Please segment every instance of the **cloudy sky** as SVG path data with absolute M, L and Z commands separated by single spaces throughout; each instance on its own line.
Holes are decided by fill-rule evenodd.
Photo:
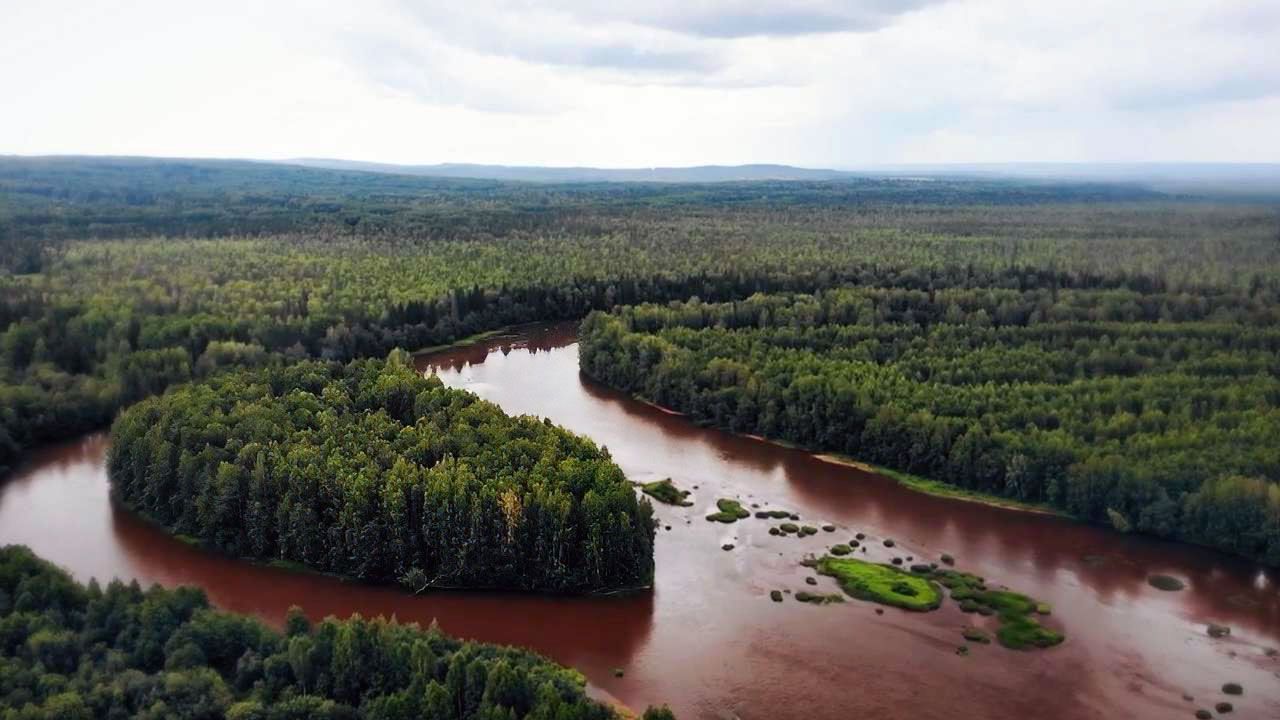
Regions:
M 465 162 L 618 167 L 763 162 L 835 167 L 914 162 L 1101 161 L 1280 161 L 1280 3 L 1275 0 L 639 0 L 620 2 L 498 0 L 128 1 L 0 0 L 0 153 L 68 153 L 250 158 L 329 157 L 399 163 Z

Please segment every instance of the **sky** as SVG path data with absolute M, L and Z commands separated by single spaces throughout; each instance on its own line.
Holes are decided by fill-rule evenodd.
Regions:
M 637 167 L 776 162 L 815 167 L 854 168 L 880 164 L 982 162 L 1280 162 L 1280 0 L 661 0 L 532 2 L 528 0 L 192 1 L 0 0 L 0 154 L 97 154 L 274 159 L 320 157 L 409 164 L 463 162 L 523 165 Z

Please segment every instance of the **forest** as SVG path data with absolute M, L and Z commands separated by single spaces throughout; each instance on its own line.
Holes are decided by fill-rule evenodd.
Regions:
M 114 580 L 103 587 L 95 580 L 84 586 L 22 546 L 0 547 L 0 720 L 81 720 L 123 718 L 166 720 L 332 720 L 433 718 L 503 720 L 606 720 L 617 717 L 614 710 L 586 697 L 583 676 L 521 649 L 454 640 L 434 626 L 426 629 L 381 618 L 326 619 L 314 625 L 297 607 L 290 610 L 282 634 L 246 616 L 213 610 L 201 589 L 182 587 L 170 590 Z M 667 708 L 650 708 L 644 720 L 672 720 Z
M 1116 443 L 1134 433 L 1126 425 L 1165 413 L 1147 436 L 1185 422 L 1158 404 L 1118 408 L 1071 394 L 1111 386 L 1125 400 L 1168 397 L 1183 408 L 1185 387 L 1206 392 L 1195 412 L 1214 417 L 1191 447 L 1171 454 L 1186 471 L 1200 473 L 1213 444 L 1223 437 L 1249 437 L 1249 424 L 1272 405 L 1261 370 L 1280 287 L 1280 216 L 1273 207 L 1162 196 L 1128 187 L 947 179 L 776 183 L 546 185 L 379 175 L 251 163 L 126 159 L 0 158 L 0 375 L 0 473 L 20 462 L 25 449 L 108 426 L 119 411 L 174 385 L 211 378 L 227 367 L 273 367 L 308 359 L 339 363 L 448 343 L 475 333 L 522 322 L 575 319 L 621 306 L 690 301 L 740 304 L 759 292 L 784 297 L 845 289 L 872 293 L 856 301 L 870 314 L 840 319 L 856 329 L 836 340 L 879 345 L 871 356 L 877 365 L 936 334 L 950 344 L 933 357 L 910 351 L 900 360 L 917 386 L 947 376 L 952 399 L 977 400 L 984 383 L 1021 384 L 1033 367 L 1048 372 L 1045 401 L 1021 394 L 1022 408 L 993 407 L 988 436 L 1018 433 L 1061 401 L 1081 412 L 1095 406 L 1118 424 L 1104 435 Z M 1166 488 L 1169 502 L 1082 498 L 1072 510 L 1093 518 L 1114 509 L 1131 526 L 1169 525 L 1141 515 L 1147 505 L 1166 509 L 1219 471 L 1180 477 Z M 1223 458 L 1249 458 L 1216 494 L 1228 498 L 1274 472 L 1261 449 L 1221 447 Z M 1064 352 L 1066 340 L 1036 337 L 1047 325 L 1073 324 L 1066 334 L 1096 360 Z M 1004 492 L 1005 466 L 959 483 Z M 931 407 L 951 433 L 980 417 Z M 1042 475 L 1015 495 L 1051 500 L 1049 476 Z M 1044 435 L 1090 424 L 1064 414 L 1035 432 Z M 812 362 L 825 362 L 824 340 L 810 332 Z M 1190 358 L 1155 356 L 1172 339 Z M 883 464 L 929 470 L 932 461 Z M 233 458 L 246 473 L 257 460 Z M 1232 394 L 1229 377 L 1248 383 Z M 1248 396 L 1263 407 L 1242 411 Z
M 655 524 L 648 500 L 640 500 L 616 464 L 592 442 L 534 417 L 509 417 L 495 405 L 417 374 L 407 353 L 393 352 L 388 361 L 310 362 L 223 372 L 131 406 L 113 424 L 108 469 L 114 498 L 177 533 L 236 556 L 289 561 L 315 569 L 376 582 L 399 582 L 415 592 L 433 588 L 493 588 L 567 592 L 607 591 L 651 586 Z
M 695 184 L 627 182 L 533 183 L 434 177 L 316 168 L 239 160 L 182 160 L 124 157 L 0 157 L 0 246 L 11 250 L 0 258 L 0 266 L 29 273 L 40 267 L 42 249 L 61 239 L 165 236 L 192 237 L 276 233 L 335 228 L 349 235 L 389 234 L 439 239 L 499 235 L 518 230 L 548 230 L 587 219 L 598 231 L 608 227 L 591 216 L 603 213 L 616 216 L 643 209 L 733 207 L 741 208 L 836 207 L 850 204 L 1009 205 L 1049 202 L 1110 202 L 1160 199 L 1163 195 L 1135 186 L 1097 183 L 1025 182 L 996 179 L 931 178 L 927 181 L 859 176 L 833 182 L 765 181 Z
M 836 289 L 810 294 L 757 294 L 738 302 L 646 304 L 588 316 L 580 332 L 581 370 L 604 383 L 689 415 L 698 422 L 836 453 L 978 492 L 1049 505 L 1091 522 L 1206 545 L 1280 566 L 1280 386 L 1280 297 L 1260 284 L 1176 292 L 1158 283 L 1120 288 L 1070 288 L 1051 281 L 1019 288 L 983 285 L 921 289 L 875 286 Z

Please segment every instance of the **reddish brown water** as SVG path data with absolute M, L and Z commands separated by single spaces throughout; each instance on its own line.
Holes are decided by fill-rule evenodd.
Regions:
M 879 477 L 759 441 L 705 429 L 591 383 L 580 376 L 570 327 L 541 328 L 423 360 L 450 384 L 469 389 L 513 412 L 542 415 L 605 444 L 633 481 L 669 477 L 694 492 L 694 508 L 657 507 L 665 529 L 659 531 L 655 591 L 626 598 L 566 598 L 490 593 L 440 593 L 424 597 L 249 564 L 195 550 L 109 505 L 103 463 L 107 440 L 101 434 L 38 452 L 0 490 L 0 543 L 24 543 L 83 578 L 115 576 L 204 587 L 217 605 L 279 623 L 290 604 L 301 604 L 312 617 L 383 614 L 426 623 L 437 618 L 445 630 L 466 637 L 527 646 L 583 671 L 595 686 L 634 707 L 666 701 L 684 718 L 998 718 L 1181 718 L 1224 699 L 1217 690 L 1224 681 L 1241 682 L 1246 694 L 1233 700 L 1239 718 L 1280 718 L 1280 660 L 1264 652 L 1280 645 L 1280 576 L 1246 562 L 1195 548 L 1137 538 L 1057 519 L 920 495 Z M 857 602 L 821 607 L 769 600 L 770 589 L 806 589 L 800 558 L 859 532 L 899 543 L 893 552 L 872 541 L 871 557 L 956 555 L 959 566 L 1053 603 L 1052 622 L 1066 630 L 1068 642 L 1049 651 L 1021 653 L 994 646 L 974 646 L 968 658 L 955 655 L 961 626 L 984 620 L 961 614 L 951 603 L 933 614 L 913 614 Z M 840 530 L 801 540 L 767 535 L 768 521 L 751 519 L 727 526 L 701 519 L 719 496 L 798 511 L 806 523 L 835 523 Z M 1189 583 L 1186 591 L 1166 594 L 1147 585 L 1145 577 L 1154 572 L 1176 575 Z M 1212 641 L 1204 631 L 1208 621 L 1230 625 L 1231 638 Z M 822 578 L 818 589 L 834 591 L 830 580 Z

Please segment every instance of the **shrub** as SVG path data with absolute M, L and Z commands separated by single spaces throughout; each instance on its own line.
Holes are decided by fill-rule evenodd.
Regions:
M 665 504 L 689 507 L 694 503 L 686 499 L 691 493 L 675 486 L 670 477 L 659 481 L 647 483 L 641 486 L 642 492 Z
M 710 514 L 706 517 L 707 520 L 724 523 L 733 523 L 738 520 L 750 517 L 750 511 L 744 508 L 738 501 L 732 499 L 722 498 L 716 501 L 718 512 Z

